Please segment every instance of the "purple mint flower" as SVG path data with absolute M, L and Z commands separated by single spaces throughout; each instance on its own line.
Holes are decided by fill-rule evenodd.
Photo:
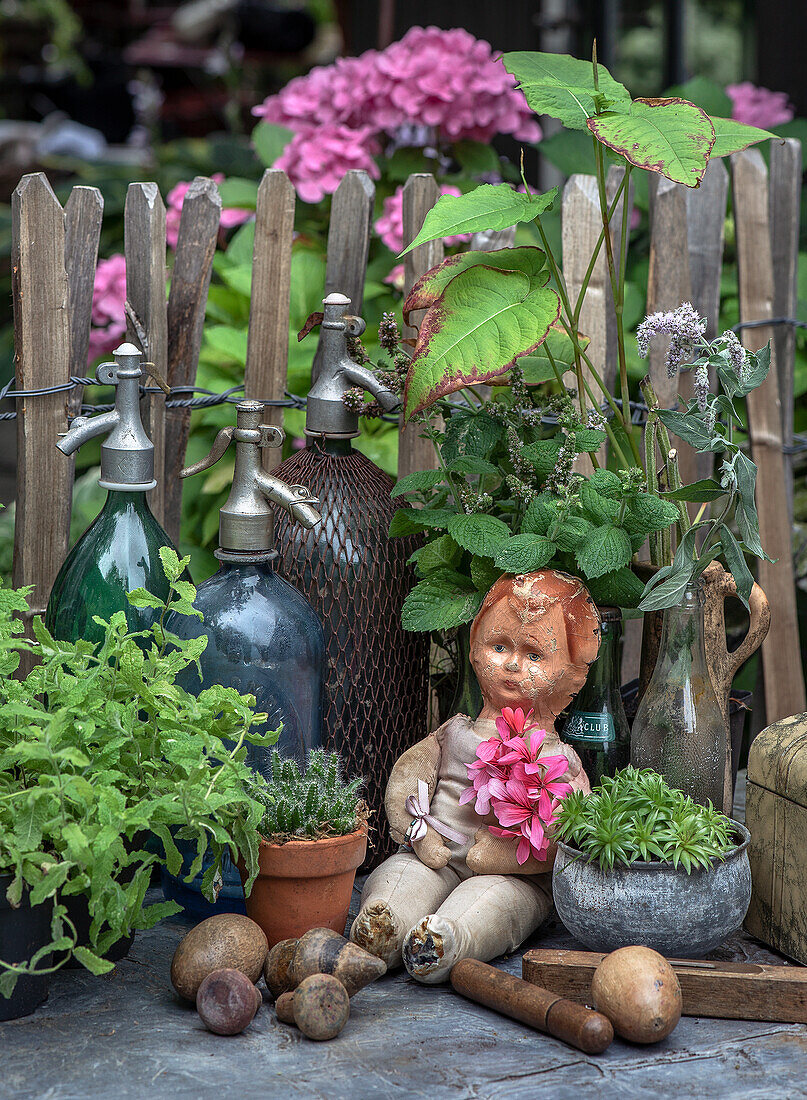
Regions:
M 638 327 L 636 335 L 640 358 L 645 358 L 648 353 L 650 341 L 654 336 L 665 334 L 670 336 L 670 344 L 667 352 L 666 363 L 668 377 L 672 378 L 681 364 L 687 360 L 692 358 L 699 346 L 703 344 L 706 327 L 706 320 L 701 318 L 690 302 L 684 302 L 676 310 L 667 312 L 658 312 L 646 317 Z
M 693 386 L 698 406 L 701 412 L 706 412 L 708 407 L 708 398 L 710 390 L 709 382 L 708 369 L 705 364 L 694 369 L 693 376 Z
M 723 339 L 725 343 L 725 349 L 728 354 L 731 364 L 738 379 L 742 382 L 745 380 L 746 366 L 746 353 L 737 336 L 732 330 L 728 330 L 723 335 Z

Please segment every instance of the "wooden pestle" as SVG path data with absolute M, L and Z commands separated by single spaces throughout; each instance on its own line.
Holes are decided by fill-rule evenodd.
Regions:
M 510 974 L 474 959 L 464 959 L 456 963 L 449 974 L 452 987 L 461 995 L 563 1041 L 587 1054 L 600 1054 L 612 1043 L 614 1032 L 610 1020 L 604 1015 Z

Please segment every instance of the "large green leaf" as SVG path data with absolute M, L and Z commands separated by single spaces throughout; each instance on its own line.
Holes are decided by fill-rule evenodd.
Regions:
M 773 138 L 779 140 L 776 135 L 766 130 L 744 124 L 729 118 L 711 116 L 711 120 L 715 134 L 715 142 L 711 152 L 711 157 L 723 157 L 742 150 L 761 141 Z
M 514 536 L 501 545 L 495 557 L 495 565 L 508 573 L 527 573 L 545 566 L 555 554 L 556 548 L 553 542 L 544 536 L 535 534 L 520 534 Z
M 418 631 L 445 630 L 473 620 L 485 594 L 470 586 L 466 577 L 447 569 L 437 571 L 418 583 L 405 599 L 400 617 L 405 630 Z
M 574 344 L 560 323 L 555 323 L 551 327 L 545 340 L 537 350 L 519 361 L 519 365 L 524 373 L 524 379 L 528 386 L 555 379 L 555 368 L 562 374 L 574 368 Z M 579 334 L 579 346 L 585 350 L 590 342 L 589 337 Z
M 477 266 L 462 272 L 453 279 L 423 319 L 406 381 L 404 406 L 407 419 L 439 398 L 474 383 L 485 382 L 507 372 L 517 359 L 538 347 L 559 315 L 560 303 L 557 294 L 548 287 L 539 286 L 522 272 L 498 271 Z
M 460 272 L 473 266 L 482 265 L 502 270 L 520 270 L 534 280 L 544 268 L 546 261 L 545 253 L 534 245 L 515 248 L 505 248 L 488 252 L 480 251 L 471 251 L 451 256 L 428 271 L 415 282 L 402 307 L 404 322 L 409 324 L 410 313 L 415 310 L 428 308 L 437 300 L 450 281 Z M 549 277 L 548 272 L 541 282 L 545 284 Z
M 628 565 L 631 557 L 631 548 L 629 538 L 623 529 L 609 524 L 605 524 L 593 529 L 588 535 L 585 542 L 576 551 L 576 560 L 585 577 L 596 578 L 619 569 Z
M 559 191 L 555 187 L 545 194 L 532 196 L 513 190 L 509 184 L 504 183 L 499 185 L 484 184 L 461 196 L 443 195 L 427 214 L 421 230 L 412 242 L 400 255 L 404 255 L 422 243 L 448 236 L 488 230 L 502 230 L 521 222 L 530 222 L 550 208 Z
M 609 112 L 588 120 L 587 126 L 601 142 L 624 156 L 633 165 L 659 174 L 690 187 L 697 187 L 706 168 L 715 139 L 715 132 L 708 115 L 700 108 L 683 100 L 671 98 L 667 99 L 635 99 L 628 114 Z
M 510 537 L 510 530 L 503 521 L 493 516 L 481 513 L 475 514 L 457 514 L 448 523 L 448 532 L 456 543 L 473 554 L 484 557 L 493 557 L 502 543 Z
M 261 162 L 266 168 L 271 168 L 294 136 L 294 131 L 280 125 L 261 120 L 252 131 L 251 140 Z
M 563 54 L 532 52 L 510 52 L 503 55 L 504 68 L 516 78 L 531 109 L 537 114 L 545 114 L 558 119 L 569 129 L 585 129 L 588 118 L 596 113 L 594 77 L 592 63 Z M 598 86 L 601 110 L 606 104 L 613 110 L 627 111 L 631 102 L 630 95 L 625 86 L 615 81 L 605 67 L 598 65 Z
M 586 585 L 594 601 L 601 606 L 613 606 L 633 608 L 637 606 L 644 590 L 644 584 L 627 566 L 617 570 L 606 573 L 597 578 L 587 578 Z

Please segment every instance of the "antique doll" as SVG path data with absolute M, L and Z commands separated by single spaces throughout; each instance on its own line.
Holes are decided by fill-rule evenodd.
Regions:
M 525 859 L 515 836 L 494 835 L 487 826 L 500 824 L 490 811 L 482 816 L 469 788 L 469 769 L 481 743 L 498 736 L 496 719 L 520 707 L 546 735 L 538 759 L 563 756 L 568 766 L 562 777 L 572 788 L 590 789 L 575 750 L 559 741 L 554 720 L 581 688 L 599 647 L 599 615 L 582 581 L 557 571 L 544 570 L 530 574 L 500 577 L 488 593 L 471 628 L 471 661 L 485 702 L 477 720 L 458 714 L 403 754 L 393 767 L 384 800 L 392 835 L 403 846 L 367 878 L 351 939 L 395 967 L 403 961 L 411 975 L 425 983 L 445 981 L 454 962 L 467 956 L 486 961 L 515 948 L 543 922 L 551 911 L 551 870 L 555 846 Z

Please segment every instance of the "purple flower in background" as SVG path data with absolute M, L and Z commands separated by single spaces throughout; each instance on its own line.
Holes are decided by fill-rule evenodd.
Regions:
M 726 349 L 732 366 L 737 377 L 741 382 L 745 380 L 746 353 L 735 332 L 731 330 L 727 330 L 723 335 L 723 339 L 726 345 Z
M 376 221 L 374 227 L 384 244 L 395 254 L 399 253 L 404 247 L 403 233 L 403 185 L 400 185 L 393 194 L 384 200 L 382 215 Z M 471 240 L 471 234 L 460 234 L 444 238 L 444 244 L 448 246 L 466 243 Z M 450 185 L 440 186 L 441 195 L 461 196 L 461 192 L 458 188 Z
M 747 82 L 727 86 L 725 90 L 732 101 L 732 119 L 746 124 L 765 129 L 791 121 L 795 115 L 786 93 L 773 91 Z
M 379 152 L 372 129 L 368 127 L 354 130 L 344 125 L 332 123 L 324 126 L 310 127 L 297 133 L 273 166 L 285 171 L 303 201 L 314 204 L 334 192 L 349 169 L 364 169 L 372 178 L 379 178 L 380 172 L 372 154 Z
M 166 198 L 166 243 L 170 248 L 175 249 L 177 244 L 181 217 L 181 212 L 185 197 L 191 185 L 191 182 L 181 181 L 168 194 Z M 225 229 L 240 225 L 254 215 L 250 210 L 235 208 L 224 208 L 221 213 L 220 226 Z M 210 178 L 217 184 L 224 182 L 224 173 L 214 173 Z
M 126 267 L 124 255 L 114 254 L 111 258 L 99 260 L 96 271 L 93 295 L 88 363 L 92 363 L 101 356 L 109 354 L 125 339 L 126 327 L 124 308 L 126 297 Z
M 645 358 L 648 353 L 650 341 L 654 336 L 665 334 L 671 337 L 666 359 L 668 377 L 672 378 L 681 364 L 694 356 L 697 350 L 704 342 L 706 322 L 689 302 L 684 302 L 676 310 L 667 312 L 658 312 L 646 317 L 637 328 L 636 338 L 640 357 Z

